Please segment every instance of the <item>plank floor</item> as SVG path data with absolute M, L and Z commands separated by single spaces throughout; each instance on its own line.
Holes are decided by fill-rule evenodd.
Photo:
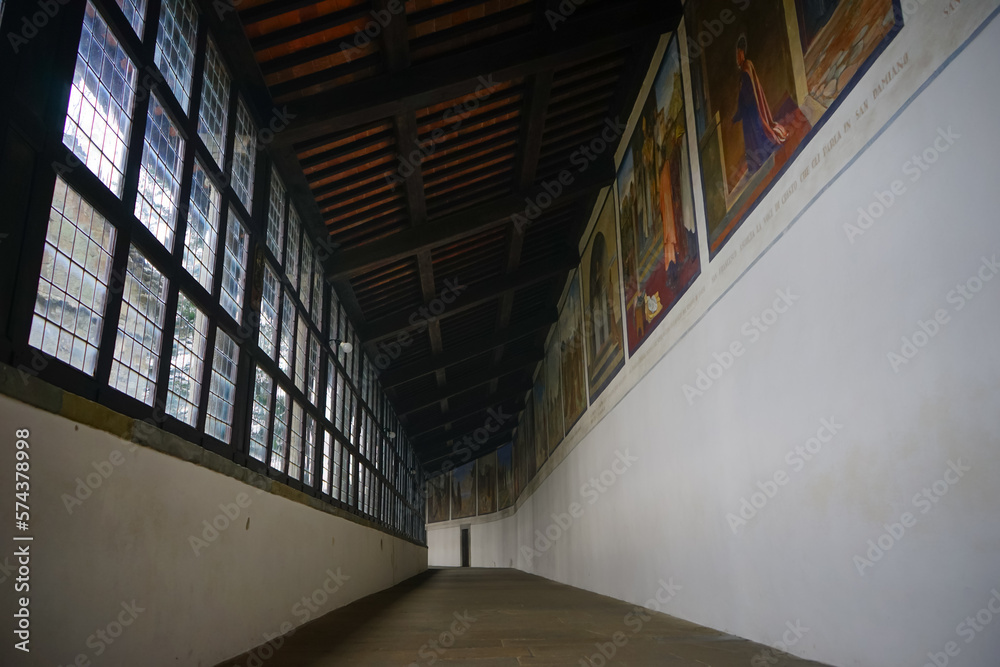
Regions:
M 431 667 L 521 667 L 625 667 L 634 666 L 679 667 L 815 667 L 821 664 L 794 658 L 758 644 L 613 599 L 510 569 L 433 569 L 395 587 L 352 603 L 298 628 L 274 653 L 268 645 L 223 663 L 218 667 Z

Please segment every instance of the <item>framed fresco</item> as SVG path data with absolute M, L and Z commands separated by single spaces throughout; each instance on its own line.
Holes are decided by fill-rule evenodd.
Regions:
M 472 517 L 477 514 L 476 473 L 476 461 L 472 461 L 451 471 L 451 518 L 456 519 Z
M 894 0 L 757 0 L 740 10 L 729 0 L 690 0 L 686 5 L 694 118 L 701 168 L 710 258 L 714 258 L 763 198 L 806 143 L 902 27 L 902 15 Z M 696 28 L 714 21 L 717 34 L 708 37 Z M 716 21 L 725 11 L 728 22 Z
M 559 358 L 563 424 L 564 435 L 568 433 L 584 413 L 587 407 L 587 390 L 585 382 L 584 336 L 583 331 L 580 274 L 576 271 L 571 278 L 566 299 L 558 321 L 556 339 Z
M 536 473 L 539 466 L 537 454 L 537 443 L 535 421 L 534 415 L 535 411 L 534 402 L 534 390 L 532 390 L 525 407 L 521 429 L 523 431 L 525 474 L 523 481 L 525 487 Z
M 515 498 L 514 475 L 513 476 L 514 448 L 513 443 L 508 443 L 498 449 L 496 453 L 497 465 L 497 510 L 501 510 L 513 505 Z
M 544 376 L 544 384 L 543 401 L 545 417 L 546 431 L 545 439 L 547 448 L 545 458 L 551 454 L 561 441 L 564 434 L 561 377 L 561 356 L 558 341 L 554 336 L 546 352 L 542 372 Z
M 616 209 L 612 187 L 603 204 L 581 260 L 581 289 L 586 349 L 587 380 L 591 404 L 599 396 L 625 364 L 620 283 L 616 224 Z
M 445 473 L 427 481 L 427 489 L 428 523 L 432 523 L 446 521 L 450 519 L 450 473 Z
M 497 511 L 497 452 L 492 452 L 479 458 L 477 464 L 478 514 L 489 514 Z
M 629 141 L 618 172 L 619 214 L 629 355 L 634 354 L 699 276 L 701 268 L 694 210 L 684 97 L 677 36 L 670 40 L 655 76 L 651 90 L 641 105 L 638 121 Z
M 544 403 L 545 397 L 545 370 L 543 361 L 542 367 L 535 382 L 531 398 L 533 434 L 532 441 L 535 456 L 530 470 L 532 478 L 542 466 L 548 456 L 547 433 L 547 416 Z

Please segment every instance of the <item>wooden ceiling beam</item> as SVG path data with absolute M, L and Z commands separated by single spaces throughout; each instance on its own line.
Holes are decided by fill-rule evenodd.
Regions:
M 386 370 L 380 375 L 380 380 L 384 387 L 395 387 L 469 359 L 491 351 L 499 346 L 531 336 L 541 329 L 549 327 L 557 319 L 558 313 L 553 309 L 547 309 L 527 320 L 495 332 L 487 337 L 453 346 L 441 354 Z M 525 355 L 534 354 L 541 354 L 540 349 Z
M 361 4 L 291 25 L 250 39 L 250 44 L 255 52 L 292 42 L 339 26 L 369 16 L 369 9 L 365 4 Z M 251 16 L 251 22 L 246 20 L 252 10 L 248 10 L 239 14 L 246 25 L 264 20 Z M 281 0 L 269 4 L 281 6 L 273 10 L 287 12 L 286 6 L 293 3 Z M 309 4 L 316 4 L 314 0 Z M 336 47 L 340 48 L 340 41 Z M 264 9 L 270 6 L 264 5 Z
M 401 402 L 397 404 L 397 415 L 402 417 L 431 406 L 443 400 L 463 393 L 517 372 L 521 371 L 527 366 L 538 361 L 533 361 L 534 355 L 521 357 L 502 364 L 494 363 L 490 370 L 472 378 L 445 384 L 436 391 L 419 397 L 410 401 Z
M 423 468 L 428 477 L 432 477 L 460 466 L 474 458 L 478 458 L 497 450 L 512 441 L 512 433 L 517 429 L 517 423 L 506 424 L 481 444 L 474 441 L 472 433 L 464 433 L 461 438 L 455 438 L 456 445 L 449 441 L 414 446 Z M 471 444 L 467 446 L 461 441 L 468 436 Z M 450 461 L 451 465 L 444 465 Z
M 448 411 L 437 417 L 409 424 L 407 428 L 407 433 L 412 441 L 445 428 L 461 420 L 473 418 L 484 413 L 488 413 L 492 410 L 506 414 L 513 406 L 514 415 L 524 407 L 524 397 L 529 388 L 516 387 L 472 404 Z
M 373 320 L 359 333 L 366 343 L 377 342 L 425 326 L 425 323 L 451 317 L 503 296 L 506 292 L 535 284 L 568 273 L 579 264 L 579 254 L 568 247 L 563 251 L 557 253 L 542 266 L 519 270 L 499 280 L 486 282 L 461 292 L 450 305 L 443 302 L 444 311 L 436 317 L 429 307 L 434 301 L 426 302 L 422 311 L 404 312 Z M 455 280 L 460 281 L 461 277 L 456 275 Z
M 616 51 L 676 29 L 682 15 L 682 6 L 680 0 L 630 0 L 596 8 L 589 14 L 576 17 L 542 41 L 532 32 L 468 49 L 460 58 L 435 59 L 411 66 L 402 74 L 388 73 L 338 87 L 288 104 L 292 122 L 275 140 L 282 143 L 294 143 L 308 140 L 319 134 L 327 134 L 395 115 L 402 108 L 420 108 L 447 101 L 481 90 L 483 80 L 492 84 L 528 77 L 533 74 Z
M 524 102 L 522 133 L 520 143 L 521 148 L 515 182 L 518 190 L 526 191 L 534 184 L 541 150 L 542 139 L 545 129 L 546 114 L 553 82 L 554 70 L 551 69 L 537 73 L 532 77 L 528 94 Z
M 238 12 L 241 22 L 245 25 L 249 25 L 271 19 L 284 14 L 300 10 L 316 4 L 316 0 L 273 0 L 273 1 L 251 7 Z M 240 4 L 234 2 L 234 6 Z
M 545 197 L 552 199 L 545 188 L 537 188 L 527 195 L 514 194 L 435 220 L 432 224 L 402 232 L 389 239 L 348 252 L 335 253 L 333 276 L 338 279 L 354 276 L 427 250 L 458 241 L 500 226 L 512 224 L 512 216 L 525 214 L 529 203 Z M 575 180 L 554 200 L 547 213 L 575 202 L 594 191 L 612 184 L 615 176 L 611 157 L 591 165 L 583 174 L 573 173 Z
M 409 67 L 411 63 L 408 33 L 408 18 L 401 0 L 371 0 L 373 15 L 380 17 L 389 16 L 388 20 L 383 27 L 381 39 L 381 50 L 385 57 L 387 69 L 391 72 L 400 72 Z

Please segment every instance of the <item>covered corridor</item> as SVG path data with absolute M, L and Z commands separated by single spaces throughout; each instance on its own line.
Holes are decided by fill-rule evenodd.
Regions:
M 822 663 L 795 658 L 780 651 L 653 611 L 658 605 L 668 612 L 671 598 L 684 590 L 671 580 L 660 582 L 660 589 L 652 592 L 647 609 L 510 569 L 433 568 L 401 584 L 334 611 L 244 655 L 221 663 L 218 667 L 250 667 L 262 663 L 283 667 L 426 667 L 433 665 L 449 667 L 599 667 L 611 663 L 618 667 L 815 667 Z M 785 635 L 791 646 L 810 629 L 791 622 Z

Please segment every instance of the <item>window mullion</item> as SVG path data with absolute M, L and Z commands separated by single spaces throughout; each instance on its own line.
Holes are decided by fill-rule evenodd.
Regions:
M 197 430 L 201 437 L 203 447 L 207 443 L 209 437 L 205 433 L 205 428 L 211 392 L 210 387 L 214 364 L 215 348 L 218 331 L 218 318 L 210 316 L 208 330 L 206 337 L 206 352 L 202 372 L 201 385 L 202 389 L 199 399 Z
M 176 332 L 176 314 L 178 309 L 179 289 L 177 282 L 170 275 L 166 273 L 169 287 L 163 324 L 162 328 L 158 370 L 154 394 L 153 409 L 153 417 L 159 422 L 158 426 L 162 428 L 166 413 L 168 389 L 171 367 L 173 346 Z
M 118 332 L 118 327 L 124 298 L 124 294 L 133 225 L 129 224 L 116 225 L 116 245 L 114 250 L 111 277 L 108 289 L 106 306 L 95 377 L 99 387 L 99 396 L 106 395 L 110 390 L 110 374 Z

